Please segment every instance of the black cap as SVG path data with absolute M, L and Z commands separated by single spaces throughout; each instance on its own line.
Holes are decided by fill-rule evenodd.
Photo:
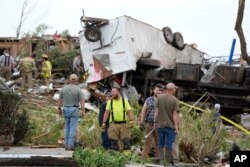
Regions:
M 37 57 L 36 56 L 36 53 L 32 53 L 31 56 L 33 58 Z

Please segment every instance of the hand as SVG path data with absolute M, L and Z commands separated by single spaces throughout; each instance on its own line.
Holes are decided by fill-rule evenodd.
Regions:
M 85 117 L 86 115 L 85 110 L 82 110 L 80 113 L 80 117 Z
M 177 126 L 175 126 L 175 131 L 177 135 L 179 132 L 179 130 Z
M 138 126 L 140 126 L 140 130 L 144 130 L 145 128 L 145 123 L 143 121 L 139 123 L 141 124 Z
M 157 128 L 158 125 L 157 122 L 154 122 L 154 126 L 153 124 L 154 128 Z
M 134 121 L 129 121 L 129 128 L 133 128 L 134 126 Z
M 101 127 L 101 131 L 103 131 L 104 132 L 106 127 L 106 123 L 102 123 Z
M 58 108 L 58 112 L 59 116 L 62 116 L 62 109 L 60 108 Z

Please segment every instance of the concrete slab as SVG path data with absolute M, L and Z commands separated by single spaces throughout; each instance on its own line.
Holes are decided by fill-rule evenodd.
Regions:
M 135 164 L 129 164 L 125 165 L 125 167 L 145 167 L 145 165 Z
M 5 146 L 7 147 L 0 147 L 0 158 L 23 158 L 38 157 L 47 157 L 64 158 L 72 158 L 73 154 L 73 151 L 67 151 L 63 148 L 40 148 L 22 147 L 11 147 Z

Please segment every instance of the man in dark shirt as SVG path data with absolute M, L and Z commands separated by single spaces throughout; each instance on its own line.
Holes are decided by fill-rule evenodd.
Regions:
M 106 101 L 101 104 L 99 108 L 99 114 L 98 118 L 99 122 L 99 126 L 101 127 L 103 122 L 103 117 L 106 110 L 106 107 L 107 101 L 111 99 L 112 97 L 111 91 L 110 93 L 109 91 L 106 95 Z M 102 131 L 101 135 L 102 141 L 102 145 L 105 149 L 109 149 L 110 147 L 110 142 L 107 131 L 109 125 L 108 121 L 106 124 L 106 128 Z

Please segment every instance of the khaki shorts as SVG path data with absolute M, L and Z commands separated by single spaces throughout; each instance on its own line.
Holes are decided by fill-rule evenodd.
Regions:
M 130 138 L 131 136 L 131 135 L 128 125 L 125 123 L 118 124 L 112 123 L 110 123 L 108 130 L 108 135 L 110 139 L 117 140 L 121 139 Z

